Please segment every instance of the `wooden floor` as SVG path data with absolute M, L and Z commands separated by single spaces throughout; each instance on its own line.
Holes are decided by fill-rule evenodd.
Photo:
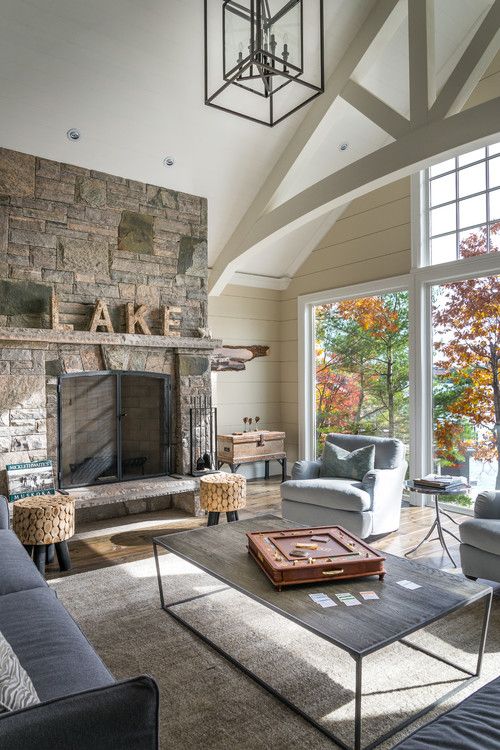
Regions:
M 152 554 L 151 540 L 155 536 L 198 527 L 206 524 L 206 520 L 189 517 L 179 511 L 164 510 L 152 513 L 141 514 L 87 524 L 77 529 L 77 533 L 69 544 L 72 561 L 72 570 L 64 574 L 60 573 L 56 563 L 47 567 L 47 578 L 74 575 L 82 572 L 145 558 Z M 408 506 L 402 509 L 400 530 L 375 541 L 372 546 L 400 556 L 413 547 L 424 537 L 434 518 L 433 509 Z M 270 513 L 281 515 L 279 479 L 255 480 L 247 483 L 247 508 L 240 513 L 240 518 L 248 518 L 257 514 Z M 425 544 L 411 559 L 450 571 L 455 570 L 437 541 Z M 450 550 L 456 562 L 460 564 L 457 542 L 448 536 Z M 444 519 L 451 530 L 457 533 L 457 527 L 450 521 Z M 456 522 L 460 523 L 466 516 L 453 513 Z

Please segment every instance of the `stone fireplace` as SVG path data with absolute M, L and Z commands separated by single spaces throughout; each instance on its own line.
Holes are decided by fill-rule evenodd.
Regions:
M 192 396 L 210 394 L 210 354 L 220 342 L 200 337 L 198 329 L 207 326 L 206 199 L 0 148 L 0 471 L 10 464 L 51 458 L 63 487 L 117 481 L 168 474 L 185 475 L 189 469 L 189 407 Z M 100 384 L 101 396 L 114 390 L 116 403 L 107 405 L 113 412 L 104 431 L 85 425 L 73 399 L 84 396 L 86 378 Z M 144 416 L 149 414 L 154 429 L 155 420 L 152 390 L 168 394 L 167 435 L 157 429 L 161 444 L 156 450 L 134 434 L 145 430 Z M 84 428 L 88 434 L 69 437 L 68 426 L 60 423 L 61 409 L 79 434 Z M 0 472 L 0 490 L 5 491 L 5 471 Z M 108 315 L 102 314 L 95 325 L 97 307 Z

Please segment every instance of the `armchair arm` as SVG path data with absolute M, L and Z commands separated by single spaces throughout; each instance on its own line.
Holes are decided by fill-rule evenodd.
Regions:
M 482 491 L 477 496 L 474 508 L 474 516 L 477 518 L 492 519 L 500 519 L 500 491 Z
M 85 750 L 109 750 L 113 748 L 126 748 L 130 750 L 158 750 L 158 688 L 153 678 L 143 676 L 104 687 L 72 695 L 35 705 L 0 717 L 0 747 L 4 750 L 16 750 L 26 746 L 27 742 L 38 750 L 54 750 L 58 748 Z
M 372 510 L 376 510 L 385 505 L 390 505 L 397 497 L 400 504 L 401 499 L 404 479 L 407 468 L 407 462 L 405 461 L 393 469 L 373 469 L 366 473 L 362 480 L 372 498 Z
M 315 479 L 319 477 L 320 473 L 321 461 L 317 460 L 313 461 L 309 460 L 302 460 L 295 462 L 292 468 L 291 478 L 295 480 Z

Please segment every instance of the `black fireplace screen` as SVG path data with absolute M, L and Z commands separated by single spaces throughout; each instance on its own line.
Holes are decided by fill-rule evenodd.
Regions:
M 110 371 L 104 372 L 60 376 L 58 387 L 59 400 L 58 405 L 59 453 L 58 478 L 60 488 L 76 487 L 165 475 L 170 471 L 170 376 L 144 373 Z

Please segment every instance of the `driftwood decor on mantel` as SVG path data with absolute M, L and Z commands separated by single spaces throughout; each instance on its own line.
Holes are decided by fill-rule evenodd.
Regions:
M 235 346 L 225 345 L 220 348 L 214 350 L 212 357 L 212 363 L 211 367 L 212 371 L 241 371 L 246 369 L 246 364 L 257 357 L 267 356 L 269 351 L 269 346 L 256 345 L 244 346 Z

